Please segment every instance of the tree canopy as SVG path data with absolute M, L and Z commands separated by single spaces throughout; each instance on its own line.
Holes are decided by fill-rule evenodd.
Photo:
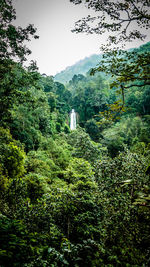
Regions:
M 131 41 L 137 38 L 143 40 L 146 36 L 146 34 L 150 25 L 150 18 L 149 9 L 150 5 L 149 1 L 145 0 L 128 0 L 124 1 L 120 0 L 119 1 L 105 0 L 84 0 L 86 1 L 78 0 L 69 0 L 75 4 L 79 4 L 83 3 L 87 8 L 96 11 L 95 16 L 89 16 L 80 20 L 76 22 L 74 32 L 82 32 L 102 34 L 105 32 L 109 32 L 109 45 L 113 43 L 116 44 L 123 42 Z M 142 30 L 145 29 L 145 32 Z
M 11 19 L 16 17 L 12 5 L 12 1 L 6 0 L 1 2 L 2 24 L 2 41 L 3 45 L 0 69 L 1 78 L 0 83 L 0 267 L 67 267 L 132 266 L 140 267 L 150 265 L 150 105 L 150 91 L 148 86 L 130 86 L 132 76 L 139 85 L 143 82 L 130 73 L 130 80 L 122 81 L 129 88 L 126 92 L 126 113 L 121 114 L 119 104 L 119 97 L 116 93 L 118 84 L 112 87 L 113 79 L 109 74 L 108 79 L 99 72 L 93 76 L 89 75 L 90 69 L 86 75 L 80 74 L 75 74 L 66 86 L 53 80 L 53 77 L 40 74 L 34 64 L 26 69 L 22 63 L 28 54 L 23 41 L 32 35 L 29 29 L 19 31 L 11 25 Z M 69 113 L 74 107 L 77 114 L 77 129 L 72 131 L 69 127 L 70 119 Z M 149 44 L 135 52 L 136 59 L 146 52 Z M 125 63 L 121 53 L 119 58 L 115 60 L 115 65 Z M 131 71 L 132 60 L 128 59 L 127 64 Z M 116 107 L 114 103 L 118 103 L 118 116 L 115 115 Z M 144 73 L 138 68 L 144 81 Z M 113 67 L 114 77 L 118 76 Z M 120 84 L 120 76 L 115 80 Z M 120 68 L 121 75 L 124 70 Z M 104 119 L 106 113 L 108 120 Z
M 150 85 L 149 71 L 150 61 L 149 49 L 141 53 L 137 51 L 127 51 L 121 50 L 121 47 L 124 47 L 126 43 L 137 39 L 144 40 L 147 35 L 149 31 L 150 21 L 150 5 L 149 1 L 145 0 L 143 1 L 139 0 L 115 1 L 108 0 L 96 1 L 92 1 L 70 0 L 75 4 L 79 4 L 83 3 L 87 8 L 95 11 L 95 16 L 91 17 L 90 15 L 76 22 L 73 32 L 79 33 L 85 32 L 90 34 L 94 33 L 101 34 L 108 32 L 108 36 L 107 43 L 101 46 L 104 53 L 103 60 L 98 67 L 92 70 L 91 74 L 93 74 L 97 71 L 103 71 L 111 75 L 114 79 L 112 86 L 120 88 L 120 91 L 123 96 L 123 105 L 124 103 L 124 93 L 125 89 L 130 87 L 137 86 L 142 87 L 146 85 Z
M 28 55 L 32 52 L 28 49 L 24 42 L 25 41 L 29 41 L 32 36 L 36 39 L 39 37 L 36 34 L 36 28 L 31 24 L 30 24 L 25 28 L 23 30 L 23 28 L 19 26 L 17 27 L 13 25 L 13 22 L 16 18 L 16 12 L 12 4 L 12 0 L 2 0 L 0 4 L 0 15 L 1 13 L 0 20 L 0 33 L 1 37 L 0 44 L 0 58 L 1 60 L 8 59 L 12 58 L 17 60 L 18 59 L 22 62 L 26 59 L 26 55 Z

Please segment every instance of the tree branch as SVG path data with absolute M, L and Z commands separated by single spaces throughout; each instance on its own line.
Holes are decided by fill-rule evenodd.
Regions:
M 143 84 L 133 84 L 128 86 L 124 86 L 125 89 L 127 89 L 135 86 L 140 87 L 147 86 L 145 85 L 150 85 L 150 81 L 148 82 L 147 82 Z

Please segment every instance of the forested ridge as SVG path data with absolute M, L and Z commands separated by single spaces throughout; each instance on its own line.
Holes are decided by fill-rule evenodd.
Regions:
M 27 67 L 23 66 L 27 56 L 31 51 L 23 44 L 32 37 L 37 38 L 35 26 L 29 25 L 26 29 L 14 27 L 12 23 L 16 16 L 11 0 L 1 0 L 1 24 L 0 28 L 1 38 L 0 65 L 0 193 L 0 267 L 18 266 L 25 267 L 50 267 L 68 266 L 72 267 L 127 266 L 147 267 L 150 263 L 150 89 L 148 77 L 149 65 L 148 59 L 150 43 L 145 44 L 127 53 L 119 50 L 106 58 L 109 62 L 102 61 L 101 65 L 83 75 L 82 73 L 73 76 L 71 80 L 66 84 L 54 81 L 53 77 L 40 74 L 34 61 Z M 77 130 L 70 131 L 70 111 L 75 108 L 77 116 Z M 112 68 L 112 57 L 116 65 Z M 118 66 L 120 72 L 114 72 Z M 137 67 L 133 63 L 133 57 Z M 124 64 L 128 66 L 125 70 Z M 132 71 L 129 67 L 131 63 Z
M 85 75 L 91 68 L 93 68 L 100 62 L 101 56 L 100 54 L 94 54 L 81 60 L 77 62 L 73 65 L 68 67 L 64 70 L 58 73 L 54 76 L 54 81 L 57 81 L 66 85 L 73 77 L 75 75 L 81 74 Z

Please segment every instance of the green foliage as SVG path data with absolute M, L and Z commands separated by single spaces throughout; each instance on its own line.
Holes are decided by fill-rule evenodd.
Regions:
M 15 266 L 18 266 L 26 260 L 26 255 L 32 255 L 32 250 L 31 246 L 28 245 L 28 242 L 27 231 L 22 222 L 18 220 L 12 220 L 6 217 L 7 216 L 0 215 L 0 234 L 1 238 L 0 253 L 0 260 L 1 266 L 11 266 L 15 264 Z
M 31 53 L 31 52 L 26 46 L 24 43 L 25 41 L 29 41 L 32 36 L 36 39 L 39 37 L 34 33 L 36 33 L 36 29 L 34 28 L 32 24 L 30 24 L 25 28 L 24 29 L 20 27 L 15 27 L 12 23 L 16 18 L 16 14 L 15 9 L 14 9 L 12 4 L 12 0 L 2 0 L 0 6 L 0 11 L 1 15 L 0 22 L 1 44 L 1 59 L 3 60 L 9 58 L 19 58 L 20 62 L 26 60 L 26 55 L 32 54 Z
M 106 44 L 100 46 L 104 53 L 103 58 L 98 66 L 90 72 L 93 74 L 98 71 L 99 72 L 104 72 L 110 75 L 113 79 L 110 87 L 118 88 L 118 92 L 121 93 L 123 100 L 123 106 L 125 101 L 125 93 L 126 89 L 134 87 L 143 87 L 150 84 L 149 71 L 150 62 L 149 49 L 149 43 L 142 48 L 128 51 L 122 50 L 121 51 L 120 47 L 125 47 L 126 42 L 130 42 L 134 40 L 144 40 L 148 34 L 148 30 L 150 23 L 149 7 L 149 3 L 145 0 L 141 3 L 140 1 L 136 0 L 134 1 L 130 0 L 124 3 L 120 0 L 116 3 L 109 0 L 95 1 L 96 2 L 90 1 L 70 0 L 71 3 L 78 4 L 85 3 L 85 6 L 89 9 L 91 9 L 97 12 L 97 16 L 92 17 L 89 15 L 86 17 L 81 19 L 75 23 L 75 27 L 73 31 L 77 33 L 85 32 L 90 34 L 94 33 L 101 34 L 105 33 L 109 33 Z M 137 28 L 130 26 L 135 24 L 136 22 Z M 143 32 L 143 28 L 144 30 L 144 35 Z
M 72 132 L 68 137 L 68 142 L 70 145 L 73 144 L 73 148 L 72 155 L 79 158 L 82 158 L 92 163 L 102 157 L 103 152 L 105 153 L 106 150 L 104 146 L 103 148 L 102 145 L 91 140 L 89 136 L 82 128 L 78 128 L 78 129 Z
M 149 75 L 149 47 L 150 43 L 149 43 L 144 46 L 144 45 L 137 49 L 127 51 L 121 50 L 115 50 L 108 52 L 103 56 L 104 58 L 100 66 L 92 70 L 91 74 L 94 74 L 96 71 L 101 72 L 103 71 L 108 74 L 112 76 L 112 81 L 110 85 L 110 88 L 117 88 L 117 92 L 121 94 L 122 95 L 123 103 L 124 105 L 125 99 L 125 93 L 127 89 L 136 87 L 143 88 L 148 85 L 150 84 Z
M 56 97 L 54 93 L 53 92 L 49 92 L 48 94 L 47 92 L 48 102 L 50 107 L 50 111 L 53 112 L 55 110 L 56 106 Z
M 111 98 L 109 93 L 108 92 L 109 87 L 108 82 L 100 75 L 96 75 L 95 77 L 91 77 L 88 73 L 86 76 L 84 76 L 80 74 L 78 75 L 74 75 L 72 79 L 67 86 L 67 88 L 71 91 L 72 95 L 72 100 L 71 102 L 73 107 L 77 113 L 78 115 L 78 120 L 81 126 L 84 126 L 87 120 L 89 120 L 100 111 L 102 111 L 106 108 L 106 104 L 109 103 L 110 99 Z
M 2 128 L 0 128 L 0 160 L 1 170 L 4 178 L 5 180 L 7 176 L 10 178 L 20 177 L 24 174 L 25 170 L 24 168 L 25 154 L 22 148 L 20 147 L 19 146 L 16 141 L 12 139 L 12 137 L 9 132 L 9 131 Z
M 92 167 L 89 162 L 88 162 L 83 159 L 73 158 L 72 161 L 69 162 L 69 165 L 64 173 L 64 177 L 67 182 L 75 184 L 76 182 L 82 180 L 80 181 L 86 182 L 89 178 L 89 180 L 93 180 L 94 178 L 94 172 L 92 171 Z
M 97 55 L 95 54 L 88 57 L 84 58 L 86 59 L 81 60 L 72 66 L 66 68 L 66 69 L 55 75 L 54 80 L 64 84 L 66 84 L 75 76 L 79 74 L 81 74 L 81 78 L 83 74 L 84 75 L 92 68 L 96 66 L 99 62 L 101 58 L 101 55 Z
M 31 87 L 28 91 L 24 90 L 26 92 L 21 92 L 17 102 L 13 107 L 11 110 L 11 126 L 13 133 L 13 135 L 23 143 L 25 144 L 27 151 L 31 149 L 35 149 L 38 147 L 42 137 L 40 133 L 44 134 L 42 135 L 51 134 L 52 131 L 50 127 L 50 115 L 48 102 L 45 95 L 43 91 L 35 87 Z
M 103 233 L 107 257 L 107 264 L 117 265 L 115 264 L 132 265 L 139 265 L 148 260 L 144 255 L 148 253 L 147 248 L 149 245 L 148 237 L 149 227 L 149 208 L 147 208 L 145 204 L 142 206 L 145 200 L 139 202 L 134 202 L 138 195 L 143 195 L 149 183 L 149 177 L 145 173 L 145 169 L 146 163 L 145 158 L 133 153 L 126 151 L 114 159 L 104 159 L 95 166 L 95 176 L 99 185 L 99 189 L 102 195 L 105 218 L 102 223 L 103 224 L 102 228 L 106 230 Z
M 109 90 L 113 81 L 109 76 L 107 82 L 104 76 L 98 74 L 92 77 L 88 73 L 85 77 L 81 74 L 75 75 L 66 87 L 49 76 L 39 74 L 34 63 L 27 70 L 10 58 L 18 56 L 23 61 L 27 51 L 23 50 L 22 41 L 27 40 L 35 32 L 31 27 L 24 30 L 12 27 L 10 23 L 15 16 L 15 12 L 12 7 L 12 1 L 3 0 L 1 4 L 2 20 L 2 59 L 0 70 L 1 77 L 0 86 L 0 116 L 1 120 L 0 137 L 0 266 L 44 267 L 83 266 L 91 267 L 108 266 L 150 266 L 150 259 L 150 226 L 150 144 L 149 87 L 145 86 L 142 91 L 140 82 L 131 90 L 130 78 L 136 78 L 135 71 L 137 70 L 143 79 L 148 69 L 135 64 L 141 64 L 141 56 L 147 64 L 146 58 L 148 45 L 135 55 L 135 62 L 132 66 L 133 58 L 126 58 L 126 63 L 130 72 L 127 80 L 128 90 L 125 95 L 126 99 L 126 104 L 121 105 L 115 89 Z M 87 132 L 79 127 L 71 132 L 69 128 L 69 112 L 73 107 L 77 112 L 77 124 L 85 127 Z M 119 1 L 116 5 L 110 0 L 105 1 L 106 7 L 110 2 L 109 11 L 111 17 L 111 12 L 120 5 L 123 13 L 125 7 L 130 8 Z M 124 66 L 124 59 L 121 52 L 119 57 L 113 63 L 114 68 Z M 120 68 L 121 73 L 115 86 L 125 81 L 125 71 Z M 86 1 L 90 7 L 92 2 L 95 9 L 96 2 L 101 8 L 104 1 Z M 126 114 L 122 115 L 120 111 L 121 106 L 126 109 Z M 4 34 L 8 40 L 8 44 L 5 43 Z M 98 126 L 99 117 L 101 113 L 101 120 Z M 90 66 L 87 60 L 85 67 Z M 115 13 L 116 17 L 121 13 Z M 116 118 L 116 110 L 118 114 Z
M 3 169 L 0 163 L 0 190 L 3 191 L 4 191 L 8 188 L 9 184 L 9 180 L 7 176 L 3 174 Z
M 10 109 L 16 102 L 16 99 L 18 94 L 18 90 L 17 90 L 22 82 L 23 78 L 22 72 L 22 68 L 11 60 L 6 60 L 1 62 L 0 71 L 1 75 L 0 86 L 0 113 L 1 125 L 5 125 L 3 124 L 11 120 Z
M 135 39 L 139 39 L 143 40 L 146 36 L 145 36 L 148 31 L 150 20 L 149 11 L 148 13 L 149 3 L 145 0 L 143 0 L 143 6 L 140 1 L 136 0 L 135 1 L 129 0 L 127 2 L 123 2 L 120 0 L 116 3 L 109 0 L 95 1 L 94 2 L 89 0 L 88 1 L 84 0 L 69 0 L 75 4 L 79 4 L 84 3 L 87 8 L 95 11 L 97 16 L 92 17 L 89 15 L 81 19 L 75 23 L 75 27 L 73 31 L 77 33 L 85 32 L 91 34 L 96 33 L 101 34 L 109 32 L 108 42 L 109 41 L 108 45 L 112 44 L 117 44 L 121 42 L 125 42 L 132 41 Z M 138 22 L 137 23 L 137 27 L 134 31 L 134 21 Z M 143 36 L 142 28 L 146 29 L 145 30 L 145 35 Z
M 85 125 L 86 132 L 89 134 L 92 140 L 97 142 L 98 140 L 99 142 L 100 135 L 101 137 L 100 131 L 95 119 L 90 119 L 92 120 L 88 120 Z
M 104 138 L 103 143 L 107 146 L 109 153 L 113 156 L 114 156 L 120 151 L 124 150 L 124 146 L 127 145 L 132 148 L 133 146 L 135 150 L 135 148 L 139 142 L 143 142 L 148 145 L 150 136 L 149 135 L 149 124 L 145 121 L 139 117 L 125 116 L 118 122 L 110 127 L 109 130 L 107 129 L 102 132 L 103 138 Z M 138 148 L 137 151 L 138 153 Z
M 64 133 L 66 133 L 66 134 L 70 133 L 70 129 L 68 125 L 66 124 L 65 123 L 64 129 Z
M 33 173 L 28 173 L 30 174 L 26 175 L 25 180 L 26 185 L 27 183 L 27 190 L 29 198 L 34 202 L 35 200 L 36 202 L 36 200 L 41 198 L 43 194 L 49 192 L 49 188 L 47 179 L 39 174 Z
M 130 90 L 126 96 L 126 104 L 128 108 L 130 111 L 131 112 L 137 113 L 141 115 L 146 115 L 150 114 L 149 104 L 150 98 L 150 93 L 149 86 L 145 86 L 145 87 L 141 89 L 142 88 L 135 87 L 134 89 Z
M 101 126 L 106 125 L 110 126 L 111 125 L 113 121 L 117 121 L 120 120 L 122 113 L 125 112 L 125 109 L 122 103 L 119 100 L 117 101 L 112 104 L 107 104 L 107 109 L 102 112 L 99 112 L 99 114 L 97 116 L 99 120 L 97 123 L 97 124 Z
M 26 169 L 28 174 L 29 172 L 29 177 L 35 176 L 35 180 L 39 180 L 38 183 L 41 183 L 39 179 L 41 179 L 42 179 L 44 187 L 48 192 L 48 184 L 52 182 L 54 180 L 59 177 L 63 177 L 63 171 L 65 170 L 69 163 L 71 155 L 69 148 L 65 141 L 64 142 L 63 144 L 59 144 L 59 139 L 55 141 L 49 138 L 48 140 L 43 139 L 43 143 L 41 143 L 41 147 L 35 152 L 36 151 L 30 151 L 27 158 L 26 163 Z M 28 179 L 32 180 L 32 178 Z

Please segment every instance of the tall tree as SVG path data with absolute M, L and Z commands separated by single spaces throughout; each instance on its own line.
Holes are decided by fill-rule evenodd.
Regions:
M 25 28 L 23 28 L 19 26 L 17 27 L 13 25 L 13 22 L 16 18 L 16 12 L 12 4 L 12 0 L 1 0 L 0 7 L 0 33 L 1 37 L 0 44 L 0 58 L 1 60 L 13 58 L 14 59 L 19 59 L 21 62 L 25 60 L 27 55 L 31 54 L 31 52 L 24 43 L 24 41 L 29 41 L 32 35 L 35 39 L 39 37 L 36 34 L 36 28 L 31 24 L 30 24 Z
M 89 15 L 89 16 L 80 20 L 76 22 L 74 32 L 80 32 L 95 33 L 102 34 L 106 32 L 109 32 L 108 40 L 110 41 L 110 44 L 114 43 L 116 44 L 122 42 L 134 40 L 136 38 L 144 39 L 146 37 L 146 33 L 150 25 L 150 16 L 149 12 L 150 2 L 147 0 L 128 0 L 124 1 L 120 0 L 116 1 L 108 0 L 69 0 L 75 4 L 79 4 L 84 3 L 88 9 L 91 9 L 98 13 L 98 15 L 93 17 Z M 143 28 L 145 29 L 145 33 L 143 33 Z
M 92 72 L 93 75 L 97 71 L 105 71 L 115 77 L 115 81 L 113 82 L 112 86 L 118 87 L 121 92 L 123 96 L 123 105 L 124 103 L 124 89 L 135 86 L 141 86 L 150 85 L 149 72 L 150 59 L 148 50 L 137 54 L 137 51 L 124 51 L 119 49 L 124 47 L 127 42 L 130 42 L 136 39 L 144 40 L 147 35 L 150 24 L 150 12 L 149 14 L 150 1 L 144 0 L 128 0 L 124 1 L 120 0 L 116 1 L 108 0 L 69 0 L 75 4 L 79 4 L 83 3 L 87 8 L 95 11 L 95 16 L 89 16 L 80 20 L 76 22 L 73 32 L 79 33 L 80 32 L 85 32 L 91 34 L 95 33 L 100 34 L 107 33 L 109 34 L 108 39 L 106 45 L 102 45 L 101 48 L 105 53 L 102 61 L 99 67 L 95 68 Z
M 25 44 L 25 41 L 30 41 L 30 37 L 39 38 L 36 34 L 36 29 L 33 25 L 29 24 L 26 28 L 18 27 L 14 26 L 13 23 L 16 18 L 16 12 L 13 6 L 13 0 L 2 0 L 0 3 L 0 37 L 1 35 L 0 42 L 0 78 L 1 76 L 0 83 L 0 117 L 2 125 L 4 121 L 10 120 L 10 109 L 16 100 L 19 93 L 18 90 L 23 87 L 35 82 L 36 78 L 32 76 L 28 72 L 28 70 L 32 73 L 37 69 L 35 64 L 33 61 L 32 63 L 27 71 L 24 70 L 21 66 L 26 59 L 26 56 L 30 54 L 31 52 Z

